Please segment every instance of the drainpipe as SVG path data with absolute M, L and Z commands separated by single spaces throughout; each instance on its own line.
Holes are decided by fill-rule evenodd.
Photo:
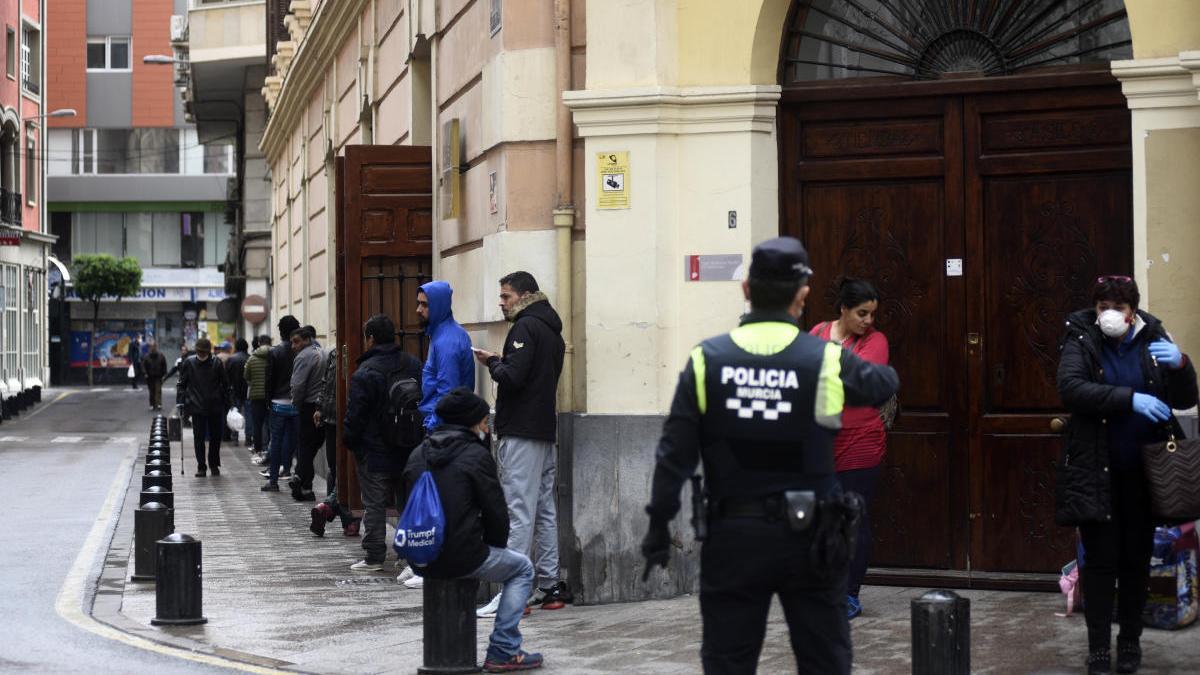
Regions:
M 557 202 L 552 216 L 556 234 L 556 283 L 558 291 L 557 305 L 564 324 L 562 337 L 565 343 L 565 354 L 559 390 L 559 412 L 572 412 L 574 408 L 573 362 L 574 358 L 573 329 L 573 290 L 572 239 L 575 211 L 572 199 L 573 171 L 573 131 L 570 111 L 563 102 L 563 93 L 571 89 L 571 0 L 554 0 L 557 108 L 556 127 L 556 182 Z

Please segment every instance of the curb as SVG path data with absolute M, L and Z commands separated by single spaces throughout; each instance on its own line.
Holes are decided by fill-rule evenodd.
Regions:
M 129 636 L 138 642 L 148 642 L 163 647 L 162 651 L 170 656 L 194 661 L 199 660 L 209 665 L 253 673 L 307 673 L 294 668 L 291 662 L 220 647 L 191 637 L 187 633 L 198 629 L 194 627 L 155 627 L 138 623 L 121 613 L 125 587 L 129 580 L 130 553 L 133 541 L 133 519 L 125 516 L 137 508 L 140 490 L 132 488 L 139 477 L 135 470 L 139 457 L 147 451 L 148 444 L 139 443 L 137 452 L 121 470 L 127 474 L 124 497 L 120 502 L 120 509 L 112 516 L 115 522 L 107 534 L 108 540 L 99 571 L 93 566 L 89 573 L 83 604 L 83 613 L 96 621 Z M 147 648 L 137 643 L 132 645 Z

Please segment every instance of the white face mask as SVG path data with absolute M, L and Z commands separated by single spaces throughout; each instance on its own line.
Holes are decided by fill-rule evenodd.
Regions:
M 1124 336 L 1128 332 L 1129 324 L 1124 313 L 1113 309 L 1109 309 L 1100 313 L 1098 317 L 1097 322 L 1102 332 L 1107 336 L 1111 338 L 1119 338 Z

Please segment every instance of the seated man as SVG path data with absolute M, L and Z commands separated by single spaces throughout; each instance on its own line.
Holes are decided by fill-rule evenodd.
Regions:
M 495 462 L 486 443 L 488 404 L 465 387 L 458 387 L 441 398 L 434 411 L 442 423 L 410 455 L 404 474 L 405 493 L 410 493 L 421 475 L 427 470 L 432 472 L 445 517 L 445 538 L 437 560 L 416 570 L 421 576 L 431 579 L 471 578 L 504 584 L 484 664 L 485 672 L 502 672 L 540 668 L 544 662 L 541 654 L 522 652 L 519 623 L 525 611 L 533 580 L 533 567 L 528 557 L 506 548 L 509 534 L 509 515 Z

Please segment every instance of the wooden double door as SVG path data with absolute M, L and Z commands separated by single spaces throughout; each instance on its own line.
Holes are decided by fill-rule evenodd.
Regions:
M 372 315 L 387 314 L 396 325 L 396 343 L 423 362 L 429 346 L 415 310 L 420 285 L 432 279 L 433 172 L 430 146 L 387 146 L 359 145 L 346 147 L 344 157 L 337 157 L 335 197 L 336 209 L 336 290 L 339 361 L 337 396 L 339 414 L 345 413 L 349 380 L 364 349 L 363 325 Z M 338 500 L 356 510 L 362 507 L 353 458 L 339 434 L 338 457 Z
M 1053 523 L 1054 475 L 1065 417 L 1055 386 L 1059 342 L 1066 314 L 1089 304 L 1090 290 L 1097 275 L 1132 273 L 1132 198 L 1129 112 L 1119 86 L 1103 71 L 915 83 L 836 85 L 786 89 L 780 111 L 781 229 L 805 242 L 815 271 L 806 322 L 834 319 L 834 283 L 841 274 L 873 280 L 882 296 L 876 325 L 889 337 L 892 363 L 900 373 L 902 414 L 891 433 L 880 491 L 872 507 L 875 547 L 872 565 L 905 569 L 892 576 L 935 574 L 963 586 L 1030 582 L 1023 574 L 1052 572 L 1074 557 L 1073 533 Z

